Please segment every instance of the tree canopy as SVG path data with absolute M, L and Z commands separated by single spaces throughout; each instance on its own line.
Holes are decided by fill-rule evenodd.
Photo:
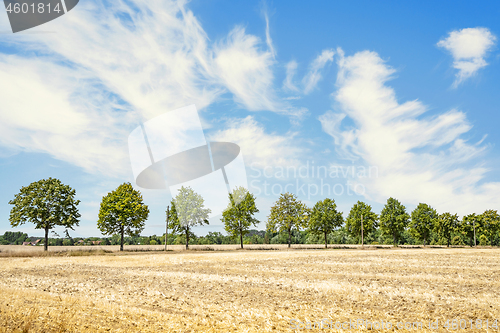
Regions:
M 105 235 L 110 235 L 119 234 L 121 238 L 120 241 L 120 251 L 123 251 L 124 235 L 137 236 L 142 232 L 149 214 L 149 209 L 147 205 L 143 203 L 143 199 L 141 193 L 133 188 L 130 183 L 122 183 L 119 187 L 102 198 L 97 225 L 100 231 Z
M 325 199 L 316 203 L 311 212 L 308 225 L 308 229 L 311 233 L 324 236 L 325 244 L 326 249 L 328 245 L 328 235 L 336 229 L 342 226 L 343 222 L 342 212 L 337 211 L 337 207 L 334 199 L 325 198 Z
M 408 224 L 410 216 L 406 213 L 406 207 L 397 200 L 392 197 L 388 199 L 386 204 L 382 210 L 380 216 L 380 227 L 383 233 L 387 234 L 392 236 L 394 245 L 397 245 L 402 235 Z
M 252 216 L 260 211 L 256 207 L 255 200 L 255 196 L 246 189 L 242 187 L 237 187 L 229 195 L 229 203 L 227 208 L 223 212 L 222 222 L 223 222 L 227 233 L 234 237 L 239 236 L 241 249 L 243 246 L 243 237 L 248 233 L 251 226 L 255 226 L 260 222 Z
M 298 200 L 294 194 L 288 193 L 281 194 L 279 199 L 276 201 L 275 205 L 271 207 L 271 211 L 268 218 L 267 229 L 273 232 L 282 231 L 286 231 L 288 234 L 288 247 L 290 247 L 292 230 L 300 230 L 300 228 L 307 226 L 310 211 L 305 204 Z
M 35 224 L 35 229 L 43 229 L 45 233 L 44 251 L 48 251 L 48 231 L 56 226 L 61 226 L 74 230 L 73 227 L 78 226 L 80 215 L 77 208 L 80 201 L 75 199 L 76 191 L 69 186 L 64 184 L 59 179 L 51 178 L 40 180 L 20 189 L 20 193 L 16 194 L 14 199 L 8 202 L 14 206 L 11 210 L 9 219 L 12 226 L 16 227 L 27 222 Z
M 350 235 L 354 238 L 358 240 L 358 244 L 361 240 L 361 216 L 363 216 L 363 233 L 366 235 L 375 231 L 378 225 L 378 217 L 376 213 L 372 212 L 371 206 L 363 202 L 359 201 L 351 208 L 348 216 L 346 220 L 346 228 Z
M 451 243 L 452 232 L 457 231 L 459 226 L 458 221 L 458 214 L 452 214 L 448 212 L 439 215 L 436 221 L 434 229 L 437 234 L 442 238 L 446 239 L 448 248 Z
M 189 237 L 191 228 L 197 225 L 209 224 L 208 219 L 211 210 L 208 208 L 204 208 L 204 198 L 189 187 L 182 186 L 174 199 L 175 207 L 180 227 L 186 235 L 186 250 L 189 246 Z
M 496 210 L 486 210 L 481 216 L 481 232 L 486 236 L 489 243 L 491 244 L 500 229 L 500 216 Z
M 424 203 L 419 203 L 419 205 L 412 211 L 411 216 L 411 221 L 409 224 L 410 232 L 415 238 L 424 242 L 424 246 L 429 243 L 430 236 L 435 224 L 438 217 L 436 210 Z

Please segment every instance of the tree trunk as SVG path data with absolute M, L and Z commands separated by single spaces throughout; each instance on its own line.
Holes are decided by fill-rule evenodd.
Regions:
M 289 238 L 288 241 L 288 248 L 292 247 L 291 246 L 291 229 L 288 229 Z
M 188 250 L 189 242 L 189 228 L 186 228 L 186 250 Z
M 241 229 L 240 231 L 240 244 L 242 250 L 243 248 L 243 233 Z
M 327 233 L 326 230 L 324 234 L 325 238 L 325 250 L 327 247 L 327 243 L 328 245 L 327 240 Z
M 45 238 L 44 251 L 48 251 L 48 233 L 49 229 L 47 225 L 46 227 L 45 230 Z
M 121 233 L 120 247 L 120 251 L 123 251 L 124 239 L 124 231 L 122 228 Z

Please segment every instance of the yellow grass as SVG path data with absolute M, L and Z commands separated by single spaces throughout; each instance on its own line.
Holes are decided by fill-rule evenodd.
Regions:
M 334 323 L 360 319 L 389 322 L 394 326 L 399 322 L 424 322 L 439 320 L 440 330 L 422 329 L 418 331 L 442 331 L 443 321 L 455 319 L 475 320 L 500 319 L 500 302 L 498 296 L 500 289 L 500 251 L 496 249 L 403 249 L 371 250 L 303 250 L 278 251 L 160 252 L 115 255 L 24 257 L 0 257 L 0 332 L 237 332 L 292 332 L 290 321 L 313 322 L 329 319 Z M 350 331 L 365 331 L 363 326 Z M 337 331 L 316 329 L 311 331 Z

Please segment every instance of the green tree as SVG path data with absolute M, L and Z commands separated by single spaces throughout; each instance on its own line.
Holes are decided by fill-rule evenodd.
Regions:
M 281 194 L 280 198 L 276 201 L 275 205 L 271 207 L 271 211 L 268 219 L 267 228 L 269 231 L 276 232 L 280 231 L 288 233 L 288 247 L 291 247 L 292 230 L 300 231 L 300 227 L 305 227 L 309 217 L 310 211 L 305 204 L 303 204 L 294 194 L 288 193 Z
M 174 199 L 172 199 L 169 208 L 165 211 L 166 215 L 166 226 L 168 237 L 164 233 L 164 237 L 162 237 L 162 242 L 160 243 L 165 244 L 165 237 L 167 237 L 167 244 L 171 244 L 170 239 L 175 238 L 182 230 L 177 213 L 177 212 Z
M 325 248 L 327 248 L 328 242 L 328 235 L 338 228 L 342 226 L 343 222 L 342 212 L 337 211 L 337 207 L 335 201 L 332 199 L 326 198 L 322 201 L 318 201 L 313 208 L 311 212 L 308 224 L 308 232 L 315 235 L 324 235 Z
M 221 221 L 224 223 L 226 232 L 231 236 L 237 238 L 239 235 L 241 248 L 243 248 L 243 237 L 248 233 L 251 226 L 256 226 L 260 222 L 252 216 L 260 211 L 256 207 L 255 200 L 255 196 L 246 189 L 242 187 L 237 187 L 229 195 L 229 199 L 230 201 L 227 208 L 223 212 Z
M 363 217 L 363 233 L 365 237 L 370 233 L 374 233 L 378 225 L 378 217 L 376 213 L 372 212 L 371 206 L 363 202 L 359 201 L 351 208 L 348 216 L 346 220 L 346 229 L 352 238 L 356 239 L 359 244 L 361 241 L 361 214 Z
M 459 227 L 458 218 L 458 214 L 452 214 L 447 212 L 439 215 L 436 221 L 434 229 L 437 234 L 439 238 L 445 239 L 448 247 L 450 246 L 453 232 L 458 231 L 458 225 Z
M 149 209 L 147 205 L 143 203 L 143 199 L 141 193 L 133 188 L 130 183 L 123 183 L 115 190 L 103 197 L 100 207 L 99 218 L 97 224 L 100 231 L 105 235 L 120 235 L 120 251 L 123 251 L 124 239 L 124 235 L 137 236 L 142 232 L 149 214 Z
M 493 243 L 494 239 L 498 232 L 500 228 L 500 216 L 496 210 L 486 210 L 481 216 L 482 223 L 481 228 L 481 233 L 485 235 L 491 245 L 495 245 Z
M 419 203 L 417 207 L 412 211 L 411 216 L 411 222 L 409 223 L 410 231 L 411 235 L 424 243 L 424 246 L 429 244 L 430 237 L 436 221 L 438 217 L 436 210 L 424 203 Z
M 473 213 L 463 217 L 459 225 L 459 232 L 468 240 L 471 247 L 477 245 L 474 242 L 474 228 L 476 235 L 476 239 L 479 238 L 479 233 L 481 229 L 481 215 L 477 215 Z M 477 239 L 476 242 L 477 244 Z
M 202 197 L 189 187 L 182 186 L 174 200 L 176 212 L 181 230 L 185 233 L 186 249 L 188 249 L 191 228 L 197 225 L 209 224 L 208 219 L 211 210 L 208 208 L 204 208 L 204 200 Z
M 380 227 L 383 234 L 387 235 L 391 235 L 393 238 L 393 244 L 397 245 L 400 239 L 402 234 L 406 228 L 408 224 L 410 217 L 407 213 L 404 205 L 403 205 L 397 200 L 392 197 L 388 199 L 386 204 L 382 210 L 380 216 Z
M 45 229 L 45 235 L 44 250 L 48 251 L 48 235 L 50 230 L 57 226 L 62 226 L 74 230 L 73 227 L 78 226 L 80 215 L 77 208 L 80 201 L 75 199 L 75 190 L 69 186 L 63 184 L 59 179 L 49 178 L 31 183 L 29 186 L 21 188 L 19 193 L 8 203 L 15 206 L 11 210 L 9 219 L 12 226 L 16 227 L 23 224 L 28 221 L 35 224 L 35 229 Z

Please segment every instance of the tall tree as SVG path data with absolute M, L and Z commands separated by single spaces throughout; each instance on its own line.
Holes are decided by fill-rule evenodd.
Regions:
M 481 229 L 481 233 L 485 235 L 492 246 L 495 237 L 500 229 L 500 216 L 496 210 L 486 210 L 481 216 L 482 223 Z
M 363 229 L 364 235 L 375 231 L 378 226 L 378 217 L 376 213 L 372 212 L 371 206 L 363 202 L 359 201 L 351 208 L 348 216 L 346 220 L 346 228 L 349 234 L 360 242 L 361 226 L 361 216 L 363 216 Z
M 397 200 L 392 197 L 388 199 L 386 204 L 382 210 L 380 216 L 380 227 L 383 233 L 388 235 L 392 235 L 394 245 L 397 245 L 402 234 L 406 228 L 408 224 L 410 217 L 407 213 L 404 205 L 403 205 Z
M 445 238 L 447 242 L 447 246 L 449 247 L 451 243 L 452 234 L 454 231 L 458 231 L 458 215 L 449 213 L 450 212 L 446 212 L 440 215 L 436 221 L 434 229 L 437 234 L 438 234 L 440 238 Z
M 343 221 L 342 212 L 337 211 L 337 207 L 334 199 L 325 198 L 323 201 L 318 201 L 313 208 L 311 212 L 308 227 L 309 232 L 318 235 L 323 235 L 325 242 L 325 248 L 327 248 L 328 242 L 327 236 L 337 228 L 342 227 Z
M 227 208 L 223 212 L 221 221 L 224 223 L 226 232 L 233 237 L 239 236 L 241 249 L 243 246 L 243 237 L 248 233 L 251 226 L 256 226 L 260 222 L 252 216 L 260 211 L 256 207 L 255 200 L 255 196 L 243 187 L 237 187 L 229 195 L 229 199 L 230 201 Z
M 267 229 L 272 232 L 283 231 L 288 233 L 288 247 L 291 247 L 291 234 L 293 229 L 298 230 L 306 225 L 309 217 L 310 211 L 305 204 L 303 204 L 294 194 L 288 193 L 281 194 L 280 198 L 276 201 L 275 205 L 271 207 L 271 211 L 268 218 Z
M 209 224 L 208 219 L 211 210 L 208 208 L 204 208 L 204 200 L 202 197 L 189 187 L 183 187 L 180 188 L 178 193 L 174 200 L 176 210 L 181 230 L 186 234 L 186 249 L 188 249 L 189 241 L 190 229 L 197 225 Z
M 479 235 L 482 228 L 481 227 L 482 223 L 481 219 L 481 215 L 477 215 L 473 213 L 463 217 L 460 223 L 458 228 L 460 232 L 469 242 L 469 246 L 475 246 L 474 241 L 474 237 L 479 238 Z
M 436 210 L 424 203 L 419 203 L 419 205 L 412 211 L 411 216 L 411 221 L 409 225 L 412 236 L 419 240 L 423 241 L 425 247 L 428 243 L 435 223 L 438 217 Z
M 35 224 L 35 229 L 45 229 L 45 237 L 44 250 L 48 251 L 48 235 L 49 231 L 56 226 L 62 226 L 74 230 L 73 227 L 78 226 L 80 215 L 77 208 L 80 201 L 75 199 L 76 191 L 68 185 L 64 185 L 59 179 L 51 178 L 40 180 L 20 189 L 20 193 L 16 194 L 14 199 L 8 203 L 15 206 L 11 210 L 9 219 L 12 226 L 16 227 L 23 224 L 28 221 Z
M 105 235 L 109 235 L 120 234 L 120 251 L 123 251 L 124 239 L 124 235 L 135 236 L 139 236 L 143 229 L 149 214 L 149 209 L 147 205 L 143 203 L 143 199 L 141 193 L 133 188 L 130 183 L 122 183 L 119 187 L 102 198 L 97 225 L 100 231 Z

